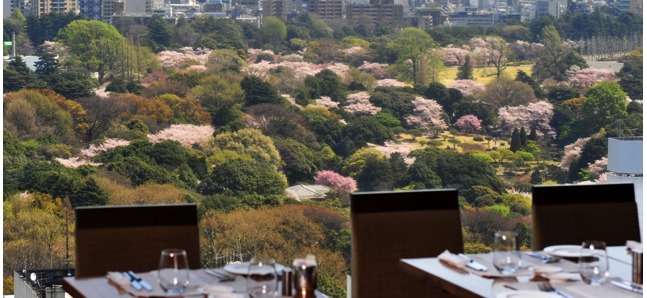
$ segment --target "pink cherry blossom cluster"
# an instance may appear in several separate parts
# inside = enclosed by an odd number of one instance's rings
[[[477,132],[481,130],[481,126],[482,120],[480,120],[474,115],[468,114],[470,115],[465,115],[461,117],[456,121],[455,126],[464,132]]]
[[[361,92],[355,93],[347,95],[347,106],[344,107],[345,110],[351,113],[358,115],[374,115],[381,111],[381,108],[374,105],[369,101],[370,96],[368,92],[363,91]]]
[[[564,154],[560,163],[559,167],[565,170],[568,170],[572,162],[579,160],[583,149],[586,144],[590,139],[590,137],[585,138],[580,138],[573,143],[565,146],[564,149]]]
[[[430,99],[426,99],[420,96],[416,96],[413,102],[415,107],[413,113],[406,118],[407,123],[412,126],[419,127],[426,130],[430,129],[432,127],[437,126],[443,128],[448,128],[442,117],[443,110],[441,105],[434,100]]]
[[[253,63],[259,55],[263,53],[271,55],[274,57],[275,56],[273,52],[270,50],[266,50],[250,48],[249,50],[248,48],[248,55],[247,62],[249,63]]]
[[[542,53],[545,47],[542,43],[531,43],[526,41],[518,40],[507,45],[513,54],[517,59],[522,60],[532,59],[536,57]]]
[[[211,125],[202,125],[180,124],[175,124],[155,134],[148,135],[148,138],[151,142],[156,143],[165,140],[174,140],[179,142],[184,146],[190,146],[194,144],[205,144],[215,131]]]
[[[347,55],[351,55],[361,53],[365,51],[364,48],[357,46],[352,47],[343,49],[343,53]]]
[[[315,177],[315,183],[319,185],[324,185],[329,187],[335,191],[339,192],[348,193],[354,192],[357,188],[357,182],[351,177],[345,177],[339,174],[332,171],[324,170],[317,173]]]
[[[184,72],[194,71],[195,72],[204,72],[208,69],[203,65],[192,65],[185,69],[184,68]]]
[[[374,76],[378,80],[387,78],[388,72],[388,64],[373,63],[369,63],[365,61],[364,61],[362,65],[357,68],[359,70],[370,74]]]
[[[607,157],[603,157],[599,160],[596,160],[595,162],[588,165],[588,172],[594,176],[594,177],[598,177],[602,174],[607,171],[608,159]]]
[[[382,79],[376,81],[377,85],[381,87],[405,87],[408,86],[404,83],[394,79]]]
[[[458,89],[463,95],[467,96],[472,95],[476,92],[482,91],[486,90],[484,84],[478,83],[472,80],[455,80],[451,83],[450,88]]]
[[[197,61],[201,65],[205,65],[212,51],[209,49],[201,49],[195,50],[190,47],[182,47],[181,52],[175,51],[163,51],[157,54],[158,57],[162,63],[163,67],[170,68],[178,68],[189,60],[193,60]]]
[[[571,87],[576,88],[583,90],[601,81],[611,81],[616,82],[620,80],[611,69],[589,68],[578,70],[572,74],[572,76],[568,79],[568,83]]]
[[[103,163],[95,163],[88,159],[79,157],[73,157],[65,159],[61,158],[56,158],[54,159],[62,165],[68,168],[77,168],[84,165],[97,166],[101,165]]]
[[[104,99],[109,97],[111,92],[104,90],[107,88],[103,87],[102,88],[96,89],[94,92],[96,96],[100,98],[104,98]]]
[[[303,79],[307,76],[313,76],[325,69],[329,69],[341,77],[345,77],[350,67],[342,63],[322,64],[316,64],[305,62],[297,62],[283,61],[279,63],[270,63],[264,60],[257,63],[249,64],[243,71],[248,74],[252,74],[264,79],[268,78],[268,74],[269,70],[279,67],[284,67],[293,71],[297,79]]]
[[[156,69],[144,77],[140,84],[144,87],[148,87],[150,86],[154,83],[161,82],[165,81],[169,76],[169,74],[165,71],[161,69]]]
[[[510,106],[503,107],[498,110],[499,125],[497,130],[503,134],[511,134],[514,129],[524,127],[527,132],[531,131],[533,127],[536,129],[538,136],[548,139],[553,139],[557,136],[554,130],[550,125],[550,121],[554,113],[553,105],[545,100],[524,105],[510,107]]]
[[[396,143],[392,141],[385,141],[384,146],[368,143],[368,146],[377,149],[383,154],[387,157],[389,157],[394,153],[400,153],[404,159],[405,163],[408,165],[412,165],[415,161],[415,157],[410,157],[409,154],[412,150],[417,149],[419,146],[414,145],[414,143]]]
[[[443,48],[444,54],[444,55],[442,59],[445,65],[450,66],[454,66],[462,64],[466,55],[469,54],[469,50],[461,48],[456,48],[451,45]]]
[[[484,48],[489,46],[487,40],[481,37],[474,37],[470,39],[471,46],[472,45],[474,48],[479,47]]]
[[[129,141],[121,139],[110,138],[105,140],[104,142],[99,145],[92,144],[86,149],[81,150],[80,155],[88,157],[94,157],[105,151],[118,147],[123,146],[127,146],[131,143]]]
[[[323,96],[315,100],[316,102],[316,104],[312,105],[312,104],[307,106],[311,106],[318,107],[323,107],[328,109],[330,108],[334,108],[338,107],[339,103],[331,100],[333,99],[327,96]]]

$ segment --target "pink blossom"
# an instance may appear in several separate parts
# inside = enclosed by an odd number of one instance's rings
[[[353,178],[349,177],[345,177],[339,174],[332,171],[326,170],[317,173],[315,177],[315,183],[319,185],[324,185],[329,187],[335,191],[339,192],[350,193],[357,190],[357,183]]]
[[[481,126],[482,120],[480,120],[474,115],[469,114],[471,115],[465,115],[461,117],[456,121],[455,126],[459,128],[461,131],[468,132],[477,132],[481,130]]]
[[[298,105],[293,97],[289,94],[281,94],[281,96],[287,100],[291,105],[295,106],[300,107],[300,105]]]
[[[144,77],[145,78],[141,81],[141,85],[144,87],[148,87],[155,83],[165,81],[169,76],[169,74],[165,71],[161,69],[155,69],[150,73]]]
[[[554,130],[550,125],[550,121],[554,113],[553,109],[553,105],[546,101],[540,101],[525,105],[510,107],[509,106],[503,107],[498,110],[499,125],[497,130],[501,133],[508,134],[512,132],[516,128],[524,127],[526,131],[530,131],[535,128],[538,136],[548,139],[553,139],[557,136]]]
[[[155,134],[148,135],[148,138],[151,142],[156,143],[165,140],[174,140],[179,142],[184,146],[190,146],[194,144],[205,144],[215,131],[211,125],[201,125],[179,124],[175,124]]]
[[[564,149],[564,154],[560,163],[559,167],[565,170],[568,170],[572,162],[579,160],[582,152],[583,148],[590,139],[590,137],[585,138],[581,138],[577,140],[573,143],[565,146]]]
[[[185,47],[180,49],[180,51],[163,51],[157,54],[158,57],[162,63],[162,66],[166,68],[178,68],[185,63],[191,60],[197,61],[201,65],[205,65],[212,51],[209,49],[199,49],[195,50],[190,47]]]
[[[368,143],[368,146],[377,149],[383,154],[387,157],[389,157],[394,153],[400,153],[404,160],[407,165],[411,165],[415,162],[415,158],[408,155],[413,150],[420,147],[411,143],[396,143],[392,141],[385,141],[384,146]]]
[[[88,149],[82,149],[80,153],[82,157],[83,156],[92,157],[98,156],[102,152],[118,147],[123,146],[129,146],[130,142],[126,140],[110,138],[105,140],[102,144],[98,145],[93,145],[95,144],[90,145]]]
[[[203,65],[193,65],[189,67],[183,70],[185,71],[182,72],[188,72],[192,71],[197,72],[204,72],[208,69]]]
[[[251,63],[255,62],[258,55],[263,54],[261,53],[272,55],[273,58],[275,56],[273,52],[269,50],[265,50],[259,49],[249,48],[248,51],[247,63]]]
[[[298,62],[282,61],[279,63],[272,63],[263,60],[257,63],[249,64],[243,71],[244,73],[255,75],[261,78],[267,79],[270,70],[279,67],[283,67],[294,71],[296,79],[302,80],[307,76],[313,76],[325,69],[329,69],[341,77],[346,77],[349,67],[343,63],[321,64],[317,64],[306,62]]]
[[[454,80],[451,84],[450,88],[458,89],[463,95],[468,96],[473,94],[478,91],[483,91],[485,90],[485,86],[472,80]]]
[[[596,160],[595,162],[588,165],[588,172],[594,177],[598,177],[602,174],[607,171],[608,159],[607,157],[603,157],[599,160]]]
[[[406,87],[407,85],[405,83],[398,81],[394,79],[383,79],[381,80],[377,80],[377,85],[383,87]]]
[[[381,111],[381,108],[373,105],[369,100],[370,96],[368,92],[363,91],[357,93],[349,94],[347,97],[347,106],[344,107],[345,110],[354,114],[361,115],[374,115]]]
[[[102,164],[93,162],[88,159],[86,159],[78,157],[72,157],[67,159],[59,158],[55,158],[55,160],[64,166],[68,168],[77,168],[83,165],[98,166]]]
[[[321,107],[328,108],[326,109],[338,107],[339,103],[332,100],[330,97],[326,96],[322,96],[322,97],[315,100],[316,102],[317,103],[313,105],[309,105],[307,106]]]
[[[111,92],[104,90],[107,88],[103,87],[99,89],[96,89],[94,92],[96,96],[104,99],[108,98],[110,96]]]
[[[583,90],[601,81],[611,81],[616,82],[620,80],[611,69],[587,68],[585,69],[581,69],[573,72],[568,80],[568,83],[571,87],[576,88]]]
[[[455,48],[451,46],[450,46],[442,48],[444,55],[442,59],[445,65],[450,66],[454,66],[462,64],[464,62],[464,58],[469,52],[470,51],[465,49],[459,48]]]
[[[406,118],[407,123],[412,126],[419,127],[429,132],[432,127],[437,126],[443,128],[448,128],[441,116],[443,111],[442,106],[439,105],[435,100],[422,98],[424,97],[416,96],[413,102],[415,106],[413,113]]]
[[[360,71],[368,73],[372,75],[377,79],[385,79],[388,73],[388,64],[373,63],[369,63],[365,61],[364,61],[362,65],[357,68]]]

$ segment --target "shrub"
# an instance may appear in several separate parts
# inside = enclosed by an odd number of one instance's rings
[[[473,137],[473,141],[480,142],[484,141],[484,138],[479,136],[475,136],[477,137]]]

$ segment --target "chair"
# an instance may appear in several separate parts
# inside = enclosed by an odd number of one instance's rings
[[[180,205],[115,206],[93,207],[76,207],[75,255],[76,259],[76,278],[106,275],[107,271],[121,271],[132,270],[136,272],[149,271],[158,268],[161,251],[166,248],[180,248],[186,250],[189,260],[189,267],[193,269],[200,268],[200,255],[198,222],[196,205],[192,204]]]
[[[579,245],[586,240],[599,240],[604,241],[610,246],[625,245],[627,240],[640,240],[639,222],[633,184],[582,184],[578,185],[550,185],[532,186],[532,208],[533,250],[541,250],[547,246],[567,244]]]
[[[357,192],[351,194],[352,262],[352,298],[407,297],[446,297],[439,287],[424,283],[401,271],[399,264],[400,258],[411,258],[434,257],[447,249],[454,253],[463,252],[463,244],[457,191],[453,189],[408,191],[396,192]]]

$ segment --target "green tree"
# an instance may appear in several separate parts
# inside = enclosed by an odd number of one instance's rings
[[[619,84],[626,93],[633,99],[639,99],[643,98],[643,79],[642,81],[643,73],[643,61],[642,48],[631,52],[624,60],[623,66],[617,74],[620,78]]]
[[[540,55],[532,69],[532,75],[539,83],[549,78],[559,81],[563,81],[568,78],[566,72],[574,65],[583,69],[588,67],[585,61],[570,45],[563,43],[561,38],[554,26],[550,25],[543,28],[541,36],[541,42],[545,45],[544,54]]]
[[[66,27],[60,30],[56,39],[65,45],[73,59],[73,62],[81,65],[91,71],[98,72],[99,83],[103,83],[106,76],[115,70],[120,53],[126,45],[126,41],[117,30],[113,26],[103,22],[95,20],[76,20],[67,25]]]
[[[591,119],[595,126],[591,128],[596,130],[608,124],[621,119],[627,116],[627,107],[626,94],[622,89],[618,83],[612,82],[601,82],[588,88],[586,92],[586,98],[582,104],[582,113],[586,118]]]
[[[245,105],[249,106],[266,103],[273,104],[280,104],[285,103],[285,99],[279,95],[276,89],[270,84],[259,78],[255,76],[246,76],[240,83],[241,87],[245,94]]]
[[[458,71],[456,79],[459,80],[472,80],[474,79],[473,74],[473,68],[471,60],[471,56],[467,55],[464,62],[458,69]]]
[[[541,87],[534,79],[522,70],[518,70],[516,75],[515,80],[516,81],[522,82],[528,84],[533,90],[535,97],[539,98],[543,98],[546,96],[545,95]]]
[[[293,139],[275,139],[274,141],[275,145],[285,164],[284,174],[285,174],[290,185],[293,185],[300,182],[311,183],[313,178],[319,169],[319,165],[321,164],[321,160],[317,153],[303,144]]]
[[[512,133],[511,138],[510,145],[510,149],[513,153],[514,152],[518,151],[522,147],[520,135],[520,132],[518,128],[515,128]]]
[[[433,39],[424,31],[420,29],[412,27],[408,27],[400,31],[391,45],[397,54],[398,58],[401,63],[411,59],[413,80],[414,86],[421,85],[419,71],[421,67],[420,63],[422,58],[428,50],[436,45]]]
[[[154,14],[149,20],[148,25],[147,23],[148,33],[147,37],[153,44],[152,49],[156,52],[170,46],[171,44],[172,32],[170,27],[166,21],[159,14]]]
[[[519,131],[519,139],[521,146],[521,147],[526,146],[528,138],[528,136],[526,132],[525,127],[523,127],[523,125]]]
[[[264,21],[259,31],[261,41],[261,45],[270,44],[276,50],[280,49],[280,44],[286,39],[287,35],[287,28],[285,24],[281,19],[271,16],[264,18]]]

